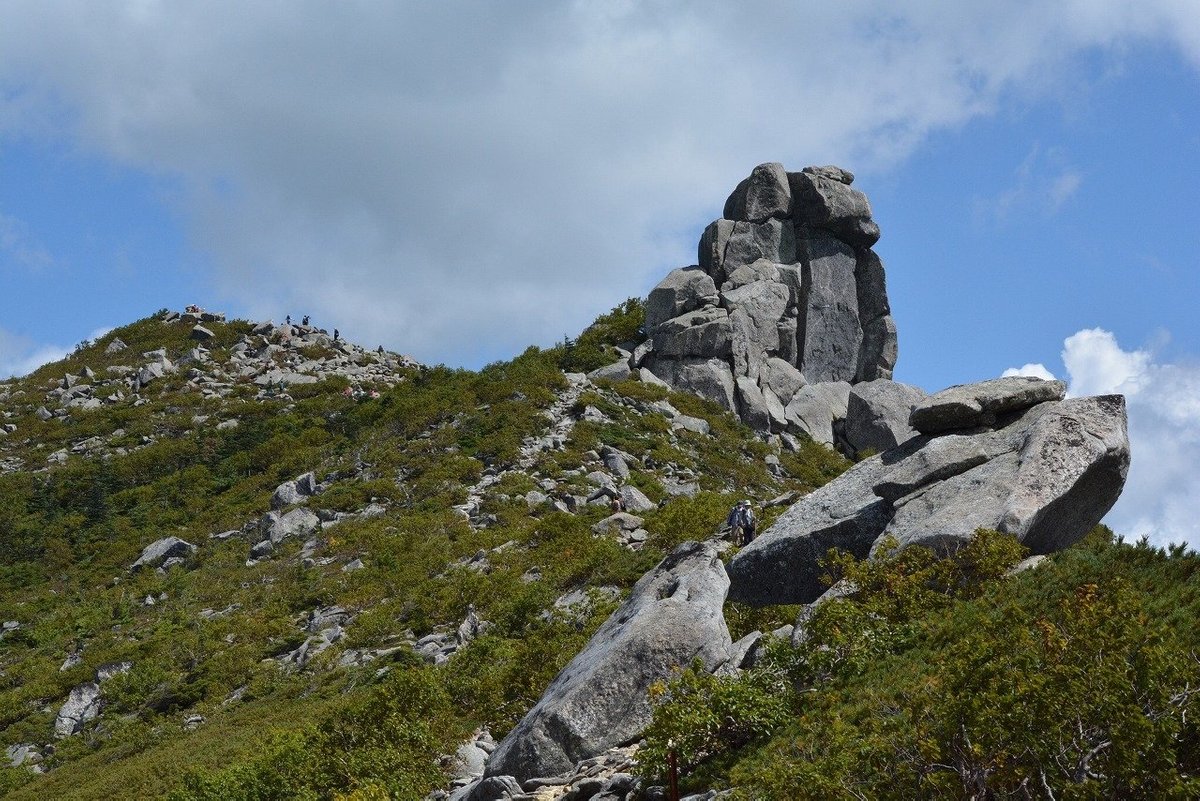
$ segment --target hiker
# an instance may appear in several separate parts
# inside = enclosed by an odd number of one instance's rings
[[[289,326],[291,325],[291,321],[290,314],[288,314],[285,319],[285,324]]]
[[[340,333],[338,329],[336,328],[335,327],[333,334],[333,338],[334,342],[335,342],[339,341],[340,337]]]
[[[731,538],[735,545],[748,545],[754,538],[756,520],[749,500],[743,500],[734,506],[728,515],[726,523],[732,533]]]
[[[754,540],[756,529],[757,520],[749,500],[742,500],[742,513],[743,545],[748,545]]]
[[[309,315],[304,315],[306,316],[303,316],[301,325],[306,327],[309,326],[310,320],[310,319]]]

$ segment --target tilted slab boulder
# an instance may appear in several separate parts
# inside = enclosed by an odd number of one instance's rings
[[[1062,381],[1048,381],[1034,377],[1012,376],[969,384],[953,386],[928,397],[914,408],[910,417],[910,425],[921,433],[932,434],[948,430],[992,425],[999,415],[1043,402],[1063,399],[1067,387]]]
[[[800,500],[729,563],[730,598],[757,605],[810,603],[824,591],[820,561],[831,547],[862,557],[878,551],[886,541],[895,541],[899,547],[921,544],[944,553],[969,540],[980,527],[1011,534],[1037,554],[1066,548],[1086,534],[1115,503],[1125,482],[1130,458],[1124,398],[1119,395],[1038,401],[1061,394],[1061,382],[1041,382],[1041,388],[1025,381],[999,399],[995,381],[953,388],[957,397],[976,400],[975,420],[994,417],[995,423],[938,435],[919,435],[888,451],[865,460],[830,483]]]
[[[710,671],[728,660],[731,639],[722,612],[729,581],[714,544],[684,543],[635,584],[630,596],[599,629],[588,644],[552,682],[540,700],[499,745],[488,762],[487,776],[511,775],[521,780],[564,773],[579,761],[636,738],[651,720],[651,706],[647,693],[652,683],[669,678],[673,669],[688,665],[697,657]]]

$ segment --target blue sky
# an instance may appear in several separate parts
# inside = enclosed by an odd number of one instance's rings
[[[1190,2],[937,3],[690,3],[360,4],[100,3],[6,2],[0,25],[0,373],[22,372],[108,327],[191,302],[252,318],[306,315],[367,345],[381,343],[425,361],[474,366],[573,334],[628,295],[643,295],[671,268],[693,262],[697,238],[737,181],[757,163],[840,164],[853,170],[875,209],[902,349],[895,377],[931,390],[1020,368],[1069,379],[1073,392],[1126,392],[1135,450],[1129,488],[1108,521],[1126,534],[1200,543],[1200,502],[1192,478],[1200,468],[1200,331],[1193,313],[1200,291],[1200,14]]]

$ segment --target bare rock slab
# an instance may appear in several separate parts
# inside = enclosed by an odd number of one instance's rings
[[[487,776],[514,776],[521,780],[564,773],[580,760],[598,756],[610,748],[636,738],[651,720],[651,705],[646,693],[653,682],[667,679],[674,668],[688,665],[697,656],[710,671],[728,660],[731,639],[721,610],[730,583],[714,544],[683,543],[635,585],[630,596],[600,628],[589,643],[554,680],[539,701],[498,746],[488,762]]]

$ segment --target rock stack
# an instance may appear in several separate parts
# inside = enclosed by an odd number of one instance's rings
[[[880,236],[866,196],[851,186],[854,175],[838,167],[809,167],[789,174],[778,162],[757,166],[726,200],[723,217],[706,227],[699,244],[698,265],[674,270],[651,291],[646,303],[647,341],[631,355],[630,368],[647,371],[676,389],[691,391],[718,402],[760,431],[804,433],[834,445],[834,424],[845,419],[852,384],[890,379],[897,355],[896,328],[890,313],[882,261],[871,248]]]

